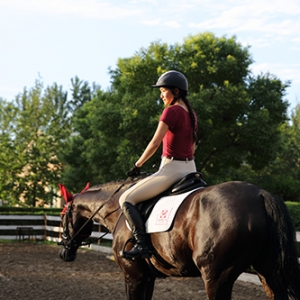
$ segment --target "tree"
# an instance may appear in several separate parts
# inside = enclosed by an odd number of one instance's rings
[[[280,195],[283,199],[291,201],[300,201],[299,194],[300,196],[300,188],[299,184],[300,178],[300,104],[294,110],[291,117],[291,122],[287,122],[282,125],[280,137],[281,146],[276,156],[261,172],[254,174],[253,179],[254,180],[270,190],[274,193]]]
[[[1,124],[2,134],[6,137],[1,144],[5,150],[3,153],[9,153],[8,160],[2,159],[1,172],[9,179],[5,180],[1,180],[2,187],[1,192],[3,196],[9,199],[10,205],[17,202],[32,206],[36,206],[39,200],[43,204],[51,204],[56,193],[56,189],[60,176],[62,168],[62,163],[59,158],[60,154],[71,132],[70,124],[69,105],[67,98],[67,93],[62,90],[62,88],[55,84],[43,91],[43,84],[37,81],[34,87],[28,91],[24,89],[23,93],[19,94],[13,103],[6,105],[6,112],[9,108],[12,113],[7,115],[6,121]],[[12,170],[9,175],[8,170]]]
[[[244,164],[249,164],[255,171],[264,168],[275,156],[279,146],[280,127],[286,120],[287,101],[283,100],[289,82],[283,83],[275,76],[270,74],[252,75],[249,70],[252,60],[247,47],[244,47],[236,41],[235,37],[229,38],[223,37],[217,38],[210,32],[187,37],[182,44],[169,45],[157,42],[151,44],[148,49],[142,49],[131,58],[119,59],[116,70],[110,70],[112,81],[111,93],[102,93],[83,106],[82,116],[76,119],[78,133],[83,139],[85,149],[81,156],[85,158],[91,173],[91,179],[112,180],[124,175],[142,152],[151,138],[156,128],[159,116],[163,108],[162,103],[158,100],[159,91],[150,87],[164,71],[174,69],[184,72],[189,81],[189,98],[199,118],[199,144],[195,156],[198,170],[204,172],[208,182],[213,183],[223,179],[218,175],[223,174],[231,167],[238,168]],[[146,171],[151,171],[151,165],[160,159],[160,151],[142,168]],[[85,132],[90,134],[85,138]]]
[[[227,168],[232,167],[238,168],[242,164],[249,163],[254,170],[260,170],[275,156],[279,146],[279,130],[280,126],[286,119],[286,114],[287,102],[282,100],[286,86],[277,79],[268,74],[263,76],[259,76],[255,78],[249,76],[244,85],[240,85],[227,84],[222,87],[215,87],[213,92],[207,91],[203,91],[203,99],[197,104],[197,99],[193,100],[196,105],[196,110],[200,120],[199,125],[200,130],[199,134],[201,155],[197,156],[199,164],[199,168],[210,175],[211,179],[219,174],[222,169],[226,170]]]
[[[71,80],[72,84],[70,105],[71,117],[71,121],[70,130],[71,134],[68,138],[63,150],[60,154],[60,159],[64,164],[63,173],[62,171],[60,181],[67,185],[69,190],[76,192],[81,188],[83,183],[98,180],[99,174],[97,170],[98,165],[93,163],[94,158],[97,162],[97,151],[94,151],[96,146],[97,138],[97,131],[93,132],[91,126],[94,112],[97,119],[97,106],[94,101],[91,101],[92,98],[101,99],[103,98],[103,93],[98,85],[97,86],[94,82],[91,88],[87,82],[76,77]],[[92,143],[93,147],[94,155],[89,154],[89,143]],[[87,121],[89,125],[86,124]]]
[[[6,203],[15,203],[15,198],[13,192],[14,182],[16,181],[17,175],[20,171],[20,164],[19,157],[16,151],[16,146],[14,142],[15,132],[15,125],[14,121],[16,117],[17,113],[15,106],[11,103],[9,103],[2,99],[0,99],[0,198]]]

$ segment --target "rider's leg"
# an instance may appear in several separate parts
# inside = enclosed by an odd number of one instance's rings
[[[191,161],[186,162],[184,161],[176,161],[169,159],[163,159],[160,169],[155,173],[139,181],[134,185],[127,190],[120,196],[119,203],[121,208],[125,201],[135,205],[139,203],[150,199],[158,195],[166,190],[178,181],[188,174],[196,171],[195,162]]]
[[[145,228],[144,221],[141,214],[135,205],[139,203],[151,199],[166,190],[166,189],[189,173],[194,172],[196,170],[194,161],[185,162],[181,161],[174,161],[166,159],[168,160],[162,162],[160,169],[155,173],[141,180],[122,194],[119,200],[120,206],[132,230],[134,236],[137,242],[131,251],[125,252],[125,256],[129,258],[144,257],[149,257],[151,254],[147,242],[147,235],[145,232]]]

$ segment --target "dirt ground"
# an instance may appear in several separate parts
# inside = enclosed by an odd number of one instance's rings
[[[115,262],[108,259],[107,254],[96,251],[80,249],[74,262],[63,262],[58,256],[59,246],[41,244],[33,242],[22,242],[18,243],[4,243],[0,244],[0,299],[13,300],[57,300],[68,299],[73,300],[90,299],[115,300],[126,299],[124,289],[123,276]],[[203,284],[201,278],[167,278],[157,280],[155,286],[153,300],[172,300],[207,299]],[[253,299],[267,299],[260,285],[238,281],[235,284],[232,299],[236,300]]]

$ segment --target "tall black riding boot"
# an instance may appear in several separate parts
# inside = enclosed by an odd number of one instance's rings
[[[123,256],[130,259],[139,258],[147,258],[151,257],[152,253],[147,244],[147,235],[145,231],[145,225],[141,214],[139,210],[135,206],[128,202],[124,202],[122,206],[122,211],[130,226],[134,237],[136,241],[136,243],[133,248],[129,251],[124,251]]]

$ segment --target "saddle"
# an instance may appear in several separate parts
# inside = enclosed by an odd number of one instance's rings
[[[183,178],[174,184],[172,186],[162,193],[161,193],[155,197],[137,204],[137,207],[140,211],[141,212],[144,219],[145,220],[148,218],[152,210],[155,205],[162,197],[181,194],[192,190],[201,187],[206,187],[207,183],[203,180],[203,176],[201,172],[192,172],[187,175]]]
[[[197,188],[206,187],[207,183],[203,179],[202,173],[198,172],[190,173],[167,189],[167,190],[153,198],[140,203],[140,204],[135,205],[140,211],[145,222],[150,215],[156,203],[163,197],[182,194],[193,190]],[[130,237],[125,243],[120,253],[121,256],[124,257],[125,249],[128,243],[134,243],[135,241],[133,237]],[[161,277],[166,277],[160,273],[156,276]],[[156,274],[157,272],[155,269],[154,271]]]

